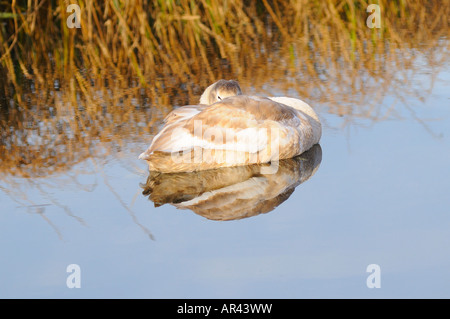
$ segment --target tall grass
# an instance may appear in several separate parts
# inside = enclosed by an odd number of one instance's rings
[[[76,1],[54,0],[14,0],[10,2],[0,1],[0,169],[3,173],[24,176],[39,176],[66,170],[88,158],[116,152],[130,143],[138,143],[155,132],[158,121],[175,105],[196,103],[202,89],[219,78],[233,78],[239,80],[246,91],[271,92],[285,92],[329,105],[328,111],[342,115],[349,114],[377,120],[385,116],[370,100],[393,87],[408,87],[408,79],[414,70],[415,52],[423,52],[429,68],[438,68],[448,60],[448,41],[443,41],[449,34],[450,7],[448,1],[430,1],[378,0],[382,14],[381,29],[366,27],[368,1],[358,0],[295,1],[275,0],[250,1],[232,0],[155,0],[151,1],[135,0]],[[68,29],[65,21],[71,13],[65,12],[69,3],[77,3],[81,9],[81,29]]]

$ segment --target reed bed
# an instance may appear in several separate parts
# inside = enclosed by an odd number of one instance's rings
[[[222,78],[239,80],[246,92],[266,94],[285,93],[319,103],[328,112],[348,117],[381,120],[396,111],[389,106],[379,107],[387,91],[400,95],[421,94],[410,80],[419,71],[417,57],[426,57],[425,67],[433,72],[448,63],[450,6],[448,1],[422,1],[384,0],[376,1],[381,9],[381,28],[367,28],[366,23],[368,1],[358,0],[295,1],[267,0],[258,1],[118,0],[93,1],[37,0],[0,2],[0,176],[40,177],[64,172],[89,158],[100,158],[108,154],[117,154],[138,144],[148,144],[160,121],[174,106],[196,103],[203,89],[212,82]],[[81,28],[67,28],[66,21],[70,14],[65,10],[71,2],[81,7]]]

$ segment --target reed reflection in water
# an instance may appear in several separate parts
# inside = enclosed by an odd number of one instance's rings
[[[196,172],[176,173],[168,173],[150,172],[146,184],[142,185],[144,189],[143,194],[149,197],[156,207],[166,204],[170,204],[180,209],[188,209],[199,215],[212,220],[235,220],[254,216],[272,211],[278,206],[289,198],[297,186],[311,178],[318,169],[322,159],[322,148],[317,144],[301,155],[294,158],[281,160],[275,170],[264,170],[270,168],[270,164],[237,166]]]
[[[25,5],[22,1],[0,3],[0,43],[0,178],[7,179],[11,176],[27,178],[45,177],[65,173],[73,167],[89,159],[100,159],[107,155],[116,156],[121,151],[139,153],[142,147],[131,148],[136,143],[148,144],[163,119],[174,107],[198,102],[198,98],[207,85],[221,78],[238,80],[249,94],[296,96],[311,104],[319,113],[338,114],[349,125],[362,120],[377,122],[399,117],[403,107],[415,117],[408,99],[423,100],[427,98],[439,72],[448,61],[449,36],[448,19],[450,8],[447,1],[378,1],[383,13],[381,29],[366,27],[367,1],[275,1],[249,2],[229,0],[223,2],[155,1],[79,1],[82,8],[82,29],[68,29],[65,24],[67,18],[66,3],[40,0]],[[418,84],[415,80],[424,69],[429,79]],[[395,97],[395,101],[385,103],[386,97]],[[421,117],[420,122],[428,126]]]

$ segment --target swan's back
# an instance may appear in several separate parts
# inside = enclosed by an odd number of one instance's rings
[[[314,144],[319,143],[322,133],[322,128],[320,120],[317,114],[311,106],[305,102],[301,100],[296,98],[284,97],[268,97],[274,101],[282,104],[287,105],[299,111],[308,117],[313,130],[314,140]]]

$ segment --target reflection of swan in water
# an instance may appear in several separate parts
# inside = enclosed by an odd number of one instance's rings
[[[267,164],[258,164],[223,168],[197,172],[175,173],[168,173],[150,172],[146,184],[141,186],[144,188],[143,194],[148,196],[156,207],[169,203],[180,209],[189,209],[199,215],[212,220],[231,220],[245,218],[269,212],[286,200],[293,192],[296,186],[307,180],[315,173],[321,162],[322,152],[320,145],[315,145],[310,150],[295,158],[280,160],[276,170],[270,171],[271,166]]]

